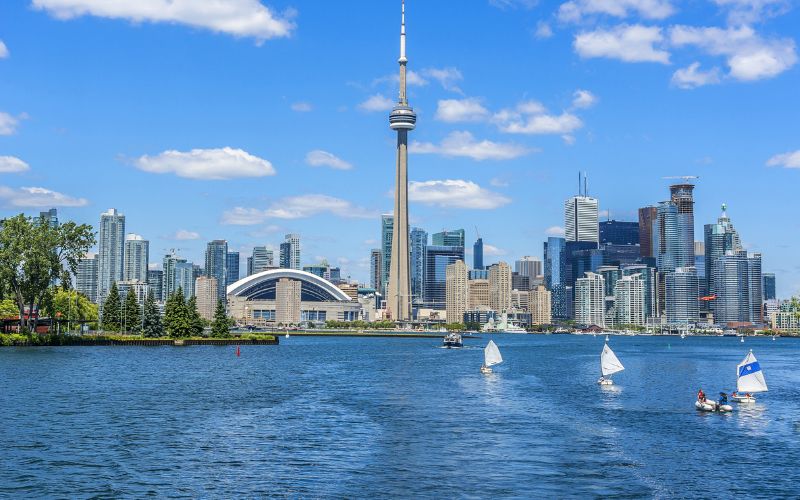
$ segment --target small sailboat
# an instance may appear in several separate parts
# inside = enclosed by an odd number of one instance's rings
[[[737,367],[737,391],[732,396],[733,401],[740,403],[754,403],[756,400],[752,393],[767,392],[768,388],[762,371],[759,364],[751,349],[748,354]]]
[[[616,373],[624,370],[624,367],[610,347],[606,343],[601,354],[601,376],[597,383],[600,385],[614,385],[611,376]]]
[[[285,338],[290,338],[290,334],[288,332],[285,334]]]
[[[745,342],[744,336],[743,334],[740,338],[740,342],[743,343]]]
[[[609,342],[609,337],[607,334],[605,337],[605,341],[606,343]]]
[[[486,374],[492,373],[491,367],[498,364],[502,363],[503,360],[499,349],[495,343],[491,339],[484,350],[484,362],[481,368],[481,373]]]

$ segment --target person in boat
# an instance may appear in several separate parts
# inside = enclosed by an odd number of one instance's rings
[[[705,402],[706,398],[705,394],[702,389],[699,389],[697,397],[699,402]]]
[[[728,403],[728,395],[724,392],[720,392],[720,399],[719,404],[722,405],[727,405]]]

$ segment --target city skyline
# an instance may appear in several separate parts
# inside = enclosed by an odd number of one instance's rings
[[[342,267],[343,275],[368,282],[370,249],[380,246],[380,214],[391,210],[393,169],[392,134],[385,129],[386,99],[394,101],[393,57],[396,54],[396,2],[362,5],[352,20],[331,6],[297,3],[297,16],[287,21],[279,7],[267,2],[276,19],[285,19],[290,36],[272,38],[172,20],[132,24],[123,11],[111,19],[92,15],[93,9],[61,11],[47,0],[0,7],[4,18],[16,20],[3,29],[0,155],[22,160],[27,167],[3,158],[2,216],[57,207],[62,218],[97,224],[99,213],[113,207],[126,216],[126,232],[139,234],[150,243],[150,262],[158,262],[170,247],[193,263],[203,262],[206,243],[224,238],[243,258],[255,246],[269,244],[276,252],[284,234],[299,233],[303,239],[303,266],[324,258]],[[524,2],[477,2],[453,27],[439,22],[452,12],[446,7],[412,2],[412,44],[416,71],[410,75],[410,94],[425,126],[416,131],[411,151],[410,225],[432,233],[455,228],[467,228],[467,256],[476,235],[471,231],[477,225],[483,239],[485,262],[514,261],[525,255],[542,256],[540,243],[563,228],[563,201],[575,195],[574,172],[588,171],[591,196],[599,199],[601,218],[636,221],[636,209],[668,199],[669,182],[660,178],[675,175],[700,175],[695,192],[695,240],[701,240],[703,226],[714,222],[725,201],[746,249],[764,254],[763,271],[776,273],[779,297],[800,292],[800,270],[792,258],[798,245],[798,221],[782,205],[791,198],[798,171],[765,164],[795,161],[777,156],[800,148],[791,135],[799,103],[791,99],[798,80],[794,45],[786,49],[790,26],[797,24],[797,11],[748,13],[762,18],[750,22],[750,36],[733,15],[745,15],[711,4],[682,6],[658,18],[630,9],[625,15],[583,13],[589,17],[577,24],[549,5],[526,9]],[[619,62],[611,52],[599,52],[599,41],[581,35],[602,32],[610,38],[623,23],[663,29],[662,38],[683,35],[683,42],[650,42],[652,59],[667,58],[671,62]],[[733,31],[777,54],[772,76],[745,72],[734,52],[712,54],[711,34],[721,39]],[[692,89],[670,84],[670,78],[699,61],[705,74],[716,65],[720,83]],[[510,132],[516,126],[575,124],[570,133],[523,134]],[[485,50],[463,51],[463,42],[484,22],[488,31]],[[229,165],[228,173],[253,176],[208,181],[207,164]],[[322,39],[335,42],[333,64],[309,49]],[[308,82],[328,71],[335,81],[333,88]],[[293,63],[290,59],[315,56],[313,68]],[[91,43],[97,37],[112,37],[114,49]],[[183,53],[182,43],[189,38],[200,55]],[[686,27],[717,27],[719,32],[689,32]],[[228,76],[214,75],[217,65],[226,68]],[[495,123],[512,115],[523,122]],[[180,56],[181,70],[169,66]],[[595,53],[583,50],[593,40]]]

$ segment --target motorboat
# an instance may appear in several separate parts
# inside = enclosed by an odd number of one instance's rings
[[[482,374],[492,374],[492,366],[502,363],[503,360],[498,347],[491,339],[484,350],[484,362],[480,369]]]
[[[713,400],[706,399],[702,400],[695,400],[695,406],[698,410],[706,412],[714,412],[725,413],[733,411],[733,407],[728,404],[722,404]]]
[[[448,348],[459,348],[463,347],[462,335],[456,332],[451,332],[444,336],[443,341],[443,347]]]

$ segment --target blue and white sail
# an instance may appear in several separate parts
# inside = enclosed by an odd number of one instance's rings
[[[759,363],[751,350],[741,363],[737,367],[737,390],[741,393],[755,393],[769,391]]]

